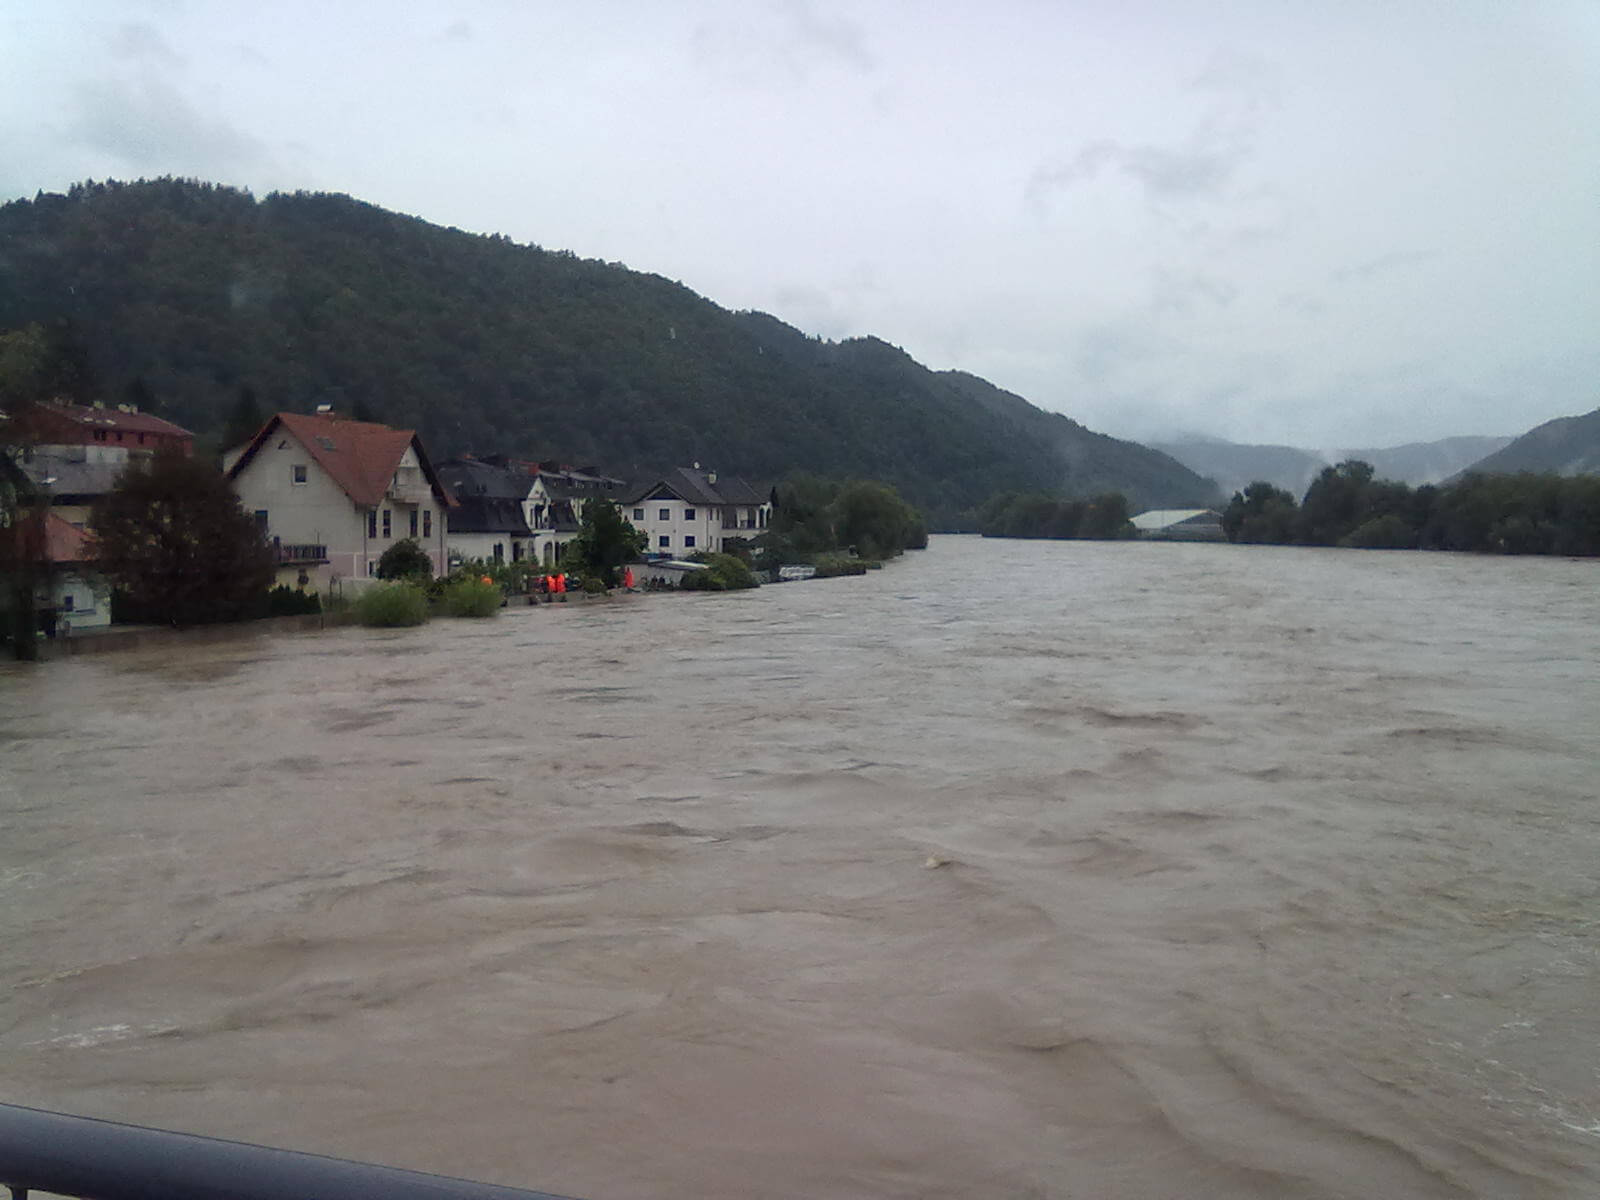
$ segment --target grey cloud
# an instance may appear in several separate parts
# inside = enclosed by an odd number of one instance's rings
[[[1228,191],[1243,164],[1251,157],[1262,119],[1281,105],[1279,70],[1265,58],[1221,49],[1183,87],[1203,99],[1205,106],[1187,137],[1172,144],[1126,144],[1105,139],[1085,145],[1065,163],[1036,169],[1027,186],[1028,199],[1037,205],[1058,190],[1093,180],[1108,168],[1139,184],[1150,203],[1212,198]]]
[[[1067,164],[1035,170],[1027,185],[1027,196],[1035,205],[1045,201],[1060,190],[1093,180],[1109,168],[1138,183],[1151,202],[1197,199],[1216,195],[1226,189],[1248,152],[1240,147],[1210,147],[1195,145],[1172,148],[1150,145],[1127,146],[1102,140],[1083,147]]]
[[[865,74],[875,69],[876,59],[869,50],[864,29],[844,18],[822,16],[808,0],[788,0],[786,4],[767,10],[769,19],[705,20],[695,27],[691,36],[692,50],[699,63],[743,86],[805,82],[819,66],[840,66]]]
[[[1172,150],[1151,146],[1129,148],[1122,152],[1120,165],[1123,172],[1141,183],[1150,197],[1158,199],[1179,199],[1215,194],[1229,183],[1242,156],[1237,152],[1197,149]]]
[[[119,26],[111,37],[110,46],[113,54],[117,57],[164,69],[181,69],[185,64],[184,58],[171,48],[156,28],[146,23],[129,23]]]
[[[1152,289],[1152,308],[1158,312],[1186,315],[1204,307],[1229,307],[1240,295],[1239,288],[1227,280],[1201,273],[1179,274],[1169,270],[1161,269],[1156,271]]]
[[[470,41],[475,34],[471,23],[464,19],[459,19],[448,26],[441,32],[440,39],[444,41]]]
[[[1268,59],[1230,49],[1220,49],[1214,53],[1203,68],[1186,83],[1186,90],[1226,97],[1232,107],[1258,114],[1277,108],[1281,102],[1283,90],[1280,69]]]
[[[114,81],[101,80],[79,85],[73,96],[74,112],[68,135],[78,143],[114,157],[137,170],[155,172],[224,171],[261,163],[267,155],[261,142],[224,121],[206,116],[190,104],[174,87],[158,79],[145,77],[134,80]]]
[[[814,5],[807,0],[790,0],[787,6],[793,31],[799,40],[815,49],[817,53],[831,57],[864,71],[871,71],[877,62],[868,48],[866,34],[860,25],[841,17],[828,18],[818,13]]]
[[[1390,252],[1337,270],[1330,277],[1334,283],[1364,282],[1380,276],[1407,269],[1435,259],[1439,252],[1431,250],[1410,250]]]

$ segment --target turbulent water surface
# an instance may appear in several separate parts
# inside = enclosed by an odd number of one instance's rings
[[[397,632],[346,630],[0,668],[0,1099],[593,1197],[1556,1197],[1600,1194],[1600,569],[1595,563],[1212,546],[998,543],[949,538],[877,574],[727,596],[630,597]]]

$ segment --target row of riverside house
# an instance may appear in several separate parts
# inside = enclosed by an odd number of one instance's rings
[[[722,549],[734,537],[752,537],[768,525],[771,499],[744,481],[682,468],[632,486],[596,470],[499,457],[462,457],[434,465],[416,432],[346,418],[324,409],[315,414],[279,413],[223,458],[223,470],[246,512],[253,514],[277,561],[279,583],[322,591],[373,577],[383,552],[403,537],[423,546],[438,574],[460,561],[477,559],[559,566],[565,546],[577,536],[583,503],[592,497],[613,501],[646,536],[650,555],[666,558]],[[92,505],[128,467],[162,449],[192,455],[193,434],[167,420],[134,410],[55,403],[35,406],[29,446],[18,462],[6,464],[49,501],[45,542],[53,566],[50,595],[36,598],[81,629],[109,623],[109,604],[92,570],[92,543],[84,536]]]
[[[577,536],[584,501],[600,498],[620,505],[624,517],[645,533],[651,554],[666,557],[721,550],[732,537],[754,537],[770,522],[771,498],[744,481],[681,468],[634,486],[595,470],[495,456],[458,458],[433,464],[416,433],[321,412],[311,415],[281,413],[270,419],[249,443],[226,454],[223,466],[246,511],[253,512],[279,561],[279,582],[327,590],[337,580],[372,578],[383,553],[402,537],[418,541],[440,574],[459,561],[532,562],[549,568],[560,564],[565,546]]]

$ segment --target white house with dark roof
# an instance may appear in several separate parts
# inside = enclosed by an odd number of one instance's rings
[[[676,468],[658,479],[625,492],[621,505],[624,518],[648,537],[647,554],[685,556],[701,552],[720,552],[731,538],[753,538],[766,529],[771,517],[770,497],[743,479],[695,469]]]
[[[437,475],[416,433],[334,416],[281,413],[271,418],[248,443],[225,456],[225,472],[246,511],[253,512],[278,558],[280,583],[313,583],[323,589],[336,580],[371,578],[383,553],[399,539],[414,538],[428,554],[436,574],[447,570],[447,515],[455,501]]]

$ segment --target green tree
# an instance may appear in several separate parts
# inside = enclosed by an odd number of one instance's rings
[[[1222,515],[1223,531],[1231,542],[1281,544],[1293,540],[1297,513],[1297,504],[1292,494],[1266,481],[1254,481],[1241,492],[1236,492]]]
[[[18,408],[47,398],[50,346],[43,330],[38,324],[31,324],[23,328],[0,333],[0,410],[14,415]]]
[[[102,573],[146,619],[183,626],[245,619],[260,614],[274,570],[272,557],[252,516],[244,512],[223,476],[208,463],[173,453],[162,453],[147,465],[135,462],[118,478],[115,488],[95,505],[91,518],[97,563]]]
[[[44,550],[46,502],[16,463],[34,439],[25,418],[27,408],[48,395],[50,350],[43,328],[35,324],[0,334],[0,623],[0,627],[16,658],[30,660],[37,658],[35,596],[51,570]]]
[[[1118,492],[1108,492],[1095,497],[1089,503],[1079,527],[1078,537],[1089,539],[1116,540],[1133,537],[1135,531],[1130,519],[1126,497]]]
[[[796,473],[775,487],[773,511],[768,531],[759,537],[767,559],[780,565],[806,560],[815,555],[836,549],[841,545],[834,524],[836,512],[833,506],[840,489],[837,483],[810,474]]]
[[[265,422],[265,416],[253,388],[248,385],[244,385],[229,412],[222,435],[222,450],[228,450],[240,446],[252,438]]]
[[[623,518],[620,508],[609,500],[594,498],[586,501],[583,507],[579,531],[575,539],[567,545],[562,561],[569,570],[576,568],[579,573],[598,577],[608,588],[616,586],[621,567],[641,557],[646,545],[646,535],[636,529]]]
[[[415,539],[407,537],[395,542],[383,552],[375,569],[376,578],[387,580],[404,580],[425,582],[431,578],[433,573],[431,558]]]
[[[746,564],[737,557],[722,553],[696,554],[695,561],[707,563],[707,570],[686,572],[681,584],[684,590],[724,591],[754,588],[758,586],[758,582]]]
[[[1364,461],[1351,459],[1324,469],[1308,488],[1300,507],[1297,527],[1298,539],[1305,544],[1333,546],[1371,516],[1371,499],[1368,493],[1373,483],[1374,468]]]
[[[897,556],[905,549],[918,515],[889,485],[873,481],[859,480],[844,484],[834,502],[835,527],[842,544],[855,548],[860,556],[871,559],[883,559]]]

